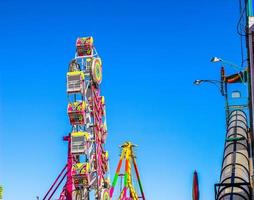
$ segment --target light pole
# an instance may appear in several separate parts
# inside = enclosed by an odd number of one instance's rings
[[[250,125],[252,131],[253,129],[253,119],[252,106],[252,102],[251,85],[249,79],[250,81],[250,75],[249,70],[245,71],[243,71],[243,68],[235,64],[230,61],[222,59],[223,58],[216,57],[212,57],[210,61],[214,63],[221,62],[222,64],[226,64],[231,67],[235,69],[238,73],[242,83],[246,86],[247,86],[248,96],[248,105],[249,111]],[[225,81],[225,86],[227,83],[227,81]],[[247,83],[247,84],[245,83],[246,81]]]
[[[197,86],[202,84],[203,83],[209,83],[214,85],[218,87],[219,90],[220,88],[220,91],[221,95],[225,97],[225,103],[226,119],[226,124],[228,119],[229,113],[229,108],[228,99],[227,84],[222,78],[221,81],[217,80],[210,80],[202,79],[200,80],[196,80],[192,83]]]

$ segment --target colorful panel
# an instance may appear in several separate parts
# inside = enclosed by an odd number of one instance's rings
[[[68,114],[70,122],[73,125],[84,125],[85,123],[85,117],[86,113],[85,112],[86,104],[83,100],[82,102],[78,102],[70,103],[68,105]]]
[[[90,183],[89,171],[89,167],[90,168],[88,163],[78,163],[74,165],[73,164],[72,170],[72,174],[74,182],[74,186],[77,188],[82,187],[88,187]]]
[[[88,141],[89,137],[89,133],[85,132],[72,132],[71,135],[71,153],[76,154],[84,154],[86,152],[87,148]]]
[[[79,56],[92,56],[93,54],[93,37],[81,37],[83,38],[78,38],[76,42],[77,54]]]
[[[83,93],[84,91],[85,86],[84,83],[84,72],[82,71],[76,71],[72,72],[68,72],[67,75],[67,93]]]
[[[92,77],[95,83],[100,84],[102,80],[102,62],[100,58],[96,58],[93,60],[92,67]]]
[[[69,70],[67,71],[72,72],[81,71],[80,65],[79,65],[75,59],[74,59],[70,62],[69,66]]]

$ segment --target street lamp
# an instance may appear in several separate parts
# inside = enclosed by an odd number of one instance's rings
[[[218,57],[212,57],[210,61],[213,63],[221,62],[225,64],[227,64],[232,67],[236,70],[238,71],[243,69],[242,68],[235,64],[231,62]]]
[[[210,61],[213,62],[221,62],[223,60],[220,58],[216,57],[212,57]]]
[[[202,80],[204,79],[200,80],[198,79],[194,81],[193,84],[195,85],[199,85],[203,83],[204,82],[206,82],[214,84],[222,83],[222,81],[216,80]]]
[[[193,81],[193,84],[197,86],[203,83],[209,83],[213,84],[219,88],[220,90],[221,95],[224,96],[225,100],[225,105],[226,117],[226,121],[227,121],[229,114],[229,109],[228,98],[227,89],[227,85],[225,81],[213,80],[198,80],[200,79]]]
[[[223,81],[215,80],[196,80],[192,83],[195,85],[199,85],[203,83],[209,83],[213,84],[219,88],[222,96],[225,96],[224,87],[223,89],[223,84],[224,82]]]

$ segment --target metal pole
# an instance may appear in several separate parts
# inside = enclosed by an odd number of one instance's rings
[[[224,95],[225,99],[225,106],[226,122],[226,126],[227,126],[229,114],[229,110],[228,97],[227,82],[225,80],[225,70],[223,66],[221,68],[221,93],[223,97]]]
[[[252,0],[247,0],[247,17],[253,16],[252,2]]]
[[[225,88],[224,92],[225,98],[225,102],[226,116],[226,126],[228,122],[229,112],[229,108],[228,97],[227,82],[224,81],[224,88]]]
[[[249,126],[250,138],[250,158],[251,166],[254,166],[253,165],[253,147],[254,149],[253,142],[253,126],[254,128],[253,121],[253,107],[254,99],[253,95],[254,77],[254,67],[253,44],[253,31],[254,21],[253,17],[252,0],[246,0],[246,27],[247,31],[246,42],[247,51],[248,59],[248,101],[250,128]],[[252,167],[250,173],[251,179],[252,177],[251,183],[253,180],[253,167]],[[251,186],[253,186],[252,183]]]
[[[248,94],[249,98],[248,103],[249,107],[250,129],[252,135],[253,133],[253,126],[254,128],[253,121],[253,107],[254,99],[253,95],[254,77],[254,65],[253,46],[253,35],[254,27],[253,29],[254,24],[254,20],[253,17],[250,17],[253,15],[252,10],[252,0],[247,0],[246,3],[246,13],[247,17],[246,21],[247,35],[246,39],[247,41],[248,62]]]

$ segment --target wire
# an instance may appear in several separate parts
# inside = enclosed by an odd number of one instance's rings
[[[241,0],[239,0],[240,8],[240,16],[237,23],[237,33],[241,36],[246,36],[246,34],[245,30],[243,35],[242,31],[243,33],[242,28],[243,24],[242,23],[242,19],[245,19],[243,18],[245,13],[246,7],[246,3],[243,10],[242,7],[242,5]]]
[[[240,15],[239,19],[237,23],[237,33],[241,36],[245,36],[252,35],[252,33],[247,33],[245,28],[245,24],[247,23],[242,24],[241,21],[242,23],[242,19],[246,20],[246,16],[245,14],[245,18],[243,18],[245,13],[246,13],[247,4],[247,0],[245,2],[244,8],[242,10],[242,5],[241,0],[239,0],[240,8]],[[244,31],[243,29],[244,27]],[[242,33],[243,32],[245,33]]]
[[[249,60],[245,57],[244,44],[243,40],[244,40],[246,36],[251,35],[253,34],[246,33],[246,15],[244,15],[246,12],[247,4],[247,0],[244,1],[244,7],[243,4],[243,0],[239,0],[239,10],[240,16],[237,23],[237,32],[240,36],[240,42],[241,58],[241,65],[242,69],[244,67],[244,63]]]
[[[240,35],[240,42],[241,54],[241,58],[242,62],[241,63],[241,67],[243,67],[244,54],[243,49],[243,37],[244,36]],[[243,1],[239,0],[239,5],[240,11],[239,9],[240,16],[242,12],[242,2]]]

